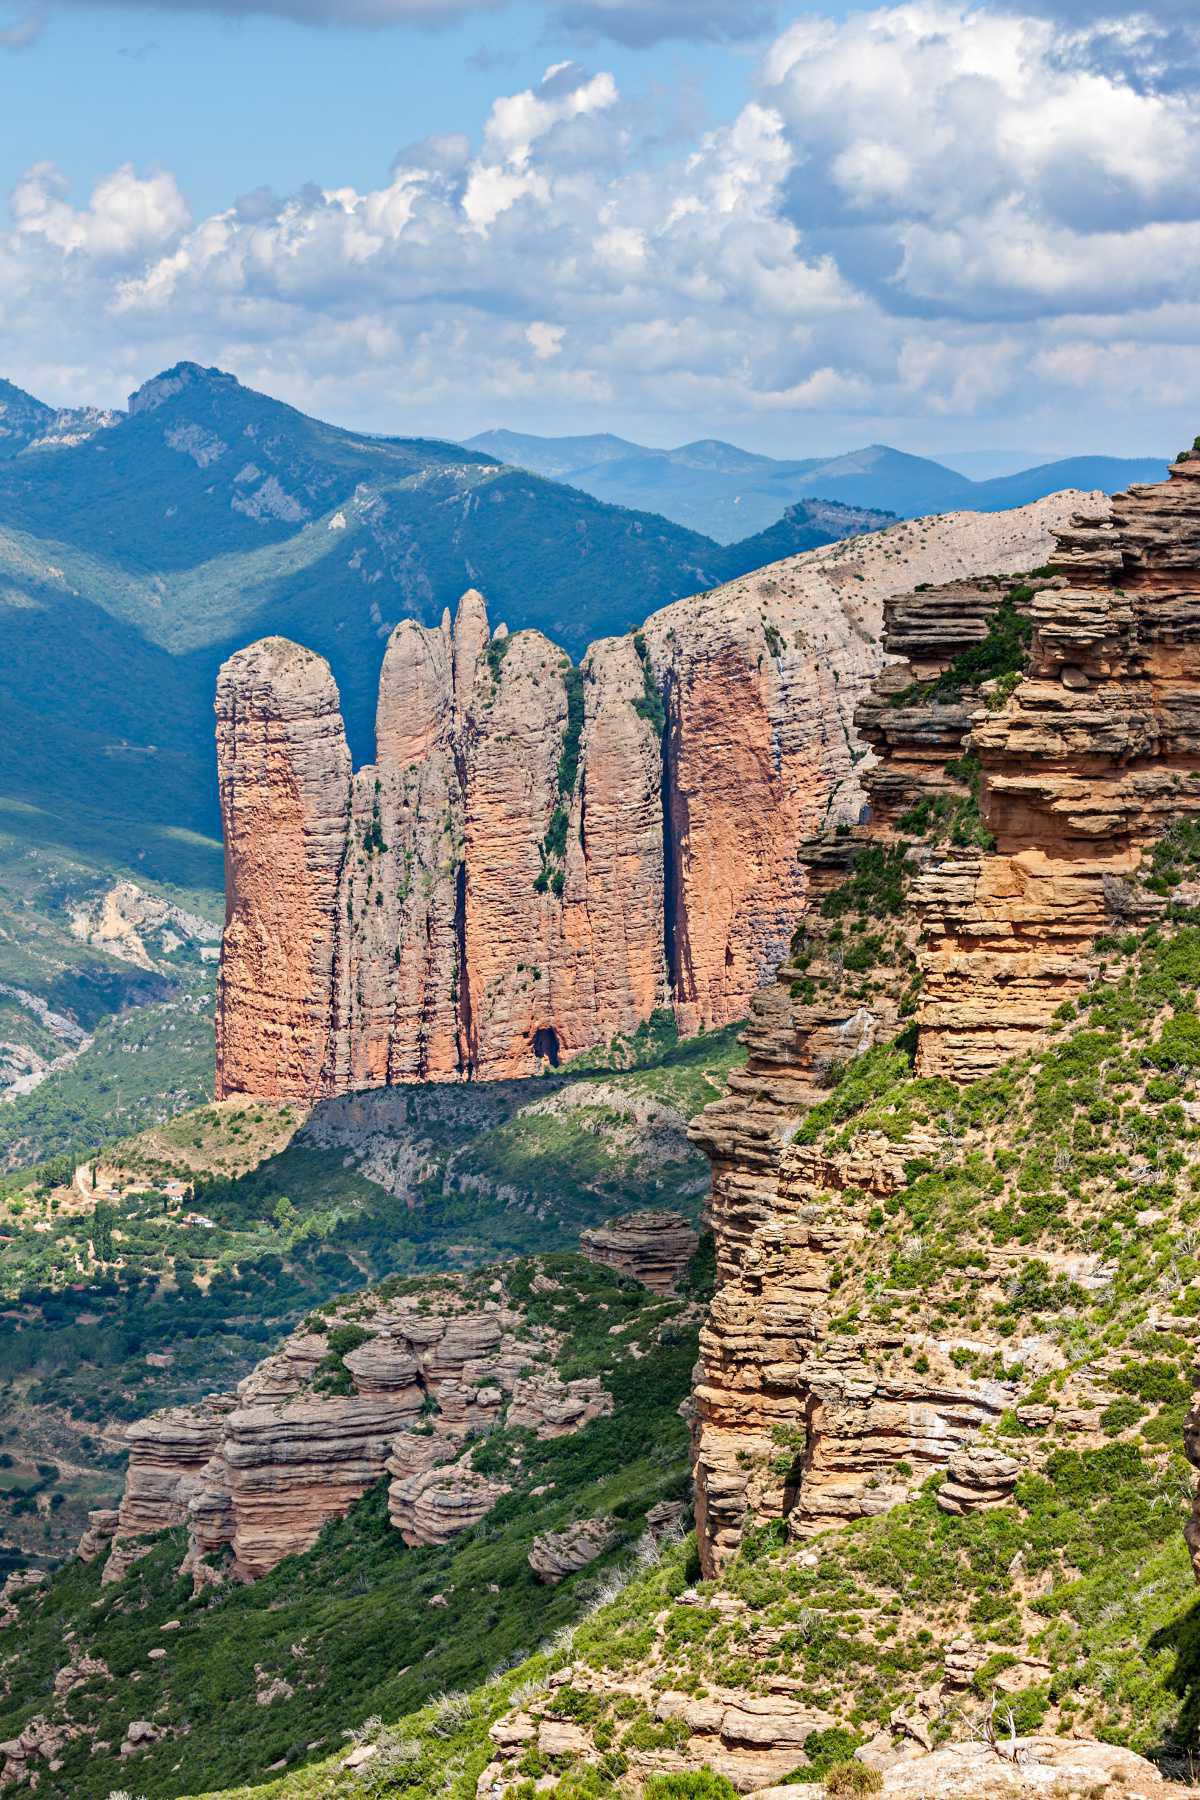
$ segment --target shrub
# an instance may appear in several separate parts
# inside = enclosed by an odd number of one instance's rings
[[[830,1770],[850,1764],[856,1750],[862,1745],[862,1738],[845,1727],[835,1726],[810,1734],[804,1743],[805,1765],[789,1778],[794,1782],[821,1782]]]
[[[652,1775],[648,1779],[643,1790],[644,1800],[736,1800],[736,1791],[727,1778],[707,1768],[696,1772]]]
[[[824,1784],[828,1795],[853,1796],[881,1793],[884,1784],[881,1774],[876,1770],[854,1759],[849,1759],[833,1766],[826,1774]]]

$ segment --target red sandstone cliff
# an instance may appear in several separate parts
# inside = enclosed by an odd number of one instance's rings
[[[1039,563],[1072,502],[1062,495],[1007,515],[953,515],[910,523],[788,560],[654,614],[641,634],[594,644],[579,669],[540,633],[490,634],[483,599],[472,590],[438,628],[403,622],[390,638],[381,675],[375,763],[351,775],[333,678],[320,658],[274,639],[237,654],[222,669],[216,701],[228,903],[218,1010],[218,1093],[308,1099],[401,1081],[518,1077],[628,1032],[668,1005],[685,1033],[744,1017],[750,996],[779,963],[804,903],[808,873],[796,847],[828,821],[856,818],[862,802],[852,715],[878,668],[882,602],[904,586]]]
[[[219,1089],[303,1097],[323,1090],[329,1054],[340,880],[349,826],[351,767],[334,681],[325,660],[283,639],[272,637],[236,654],[221,670],[216,695],[218,768],[226,847],[227,919],[223,941],[217,1005],[218,1071],[236,1071],[232,1081],[219,1074]]]

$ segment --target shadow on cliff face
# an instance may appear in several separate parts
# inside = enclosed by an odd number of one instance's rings
[[[652,1031],[537,1078],[499,1082],[413,1084],[359,1092],[319,1103],[286,1147],[240,1178],[212,1176],[197,1186],[197,1203],[221,1230],[239,1237],[278,1217],[285,1199],[289,1242],[280,1245],[286,1264],[320,1265],[328,1292],[405,1270],[469,1267],[494,1257],[577,1247],[580,1232],[628,1210],[669,1208],[695,1221],[708,1186],[708,1164],[687,1138],[688,1121],[723,1089],[729,1068],[741,1060],[737,1027],[679,1042]]]
[[[1175,1728],[1152,1754],[1152,1758],[1170,1778],[1194,1783],[1200,1771],[1200,1601],[1199,1597],[1188,1609],[1148,1638],[1147,1651],[1151,1657],[1172,1651],[1175,1658],[1174,1668],[1164,1685],[1180,1697],[1181,1705]]]

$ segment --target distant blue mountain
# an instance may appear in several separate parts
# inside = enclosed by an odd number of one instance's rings
[[[669,450],[650,449],[608,434],[548,439],[496,429],[468,439],[467,447],[565,482],[609,503],[649,510],[728,544],[767,529],[797,500],[820,499],[912,517],[950,509],[1003,510],[1073,486],[1115,492],[1135,482],[1153,482],[1166,478],[1166,460],[1083,457],[1063,459],[983,482],[932,460],[878,444],[828,459],[778,460],[716,440],[703,440]]]

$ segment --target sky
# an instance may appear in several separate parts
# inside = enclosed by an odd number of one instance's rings
[[[341,424],[390,433],[461,437],[496,426],[551,435],[606,430],[662,446],[713,435],[777,455],[825,455],[877,440],[925,454],[1167,454],[1200,433],[1200,14],[1196,0],[912,0],[866,7],[833,0],[164,0],[117,8],[88,0],[0,3],[0,373],[55,405],[118,405],[144,379],[184,357],[229,369],[245,382]]]

